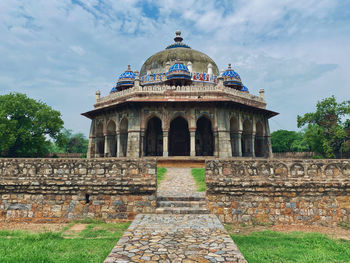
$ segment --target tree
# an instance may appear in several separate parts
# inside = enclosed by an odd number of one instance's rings
[[[0,156],[7,157],[40,157],[45,156],[48,152],[49,138],[56,139],[63,126],[63,123],[60,112],[53,109],[44,103],[27,97],[25,94],[15,93],[5,94],[0,96]]]
[[[347,131],[350,125],[350,121],[346,118],[350,116],[350,101],[345,101],[341,103],[337,103],[336,98],[333,96],[318,102],[316,106],[316,112],[311,113],[307,113],[302,116],[298,116],[297,119],[298,127],[308,126],[305,131],[305,139],[306,141],[313,151],[317,152],[327,158],[335,158],[341,151],[345,149],[349,143],[349,135]]]
[[[57,145],[59,148],[59,152],[70,153],[85,153],[87,152],[88,144],[88,139],[81,133],[79,133],[73,134],[71,130],[65,129],[63,129],[63,130],[59,135],[57,139]]]
[[[308,148],[304,140],[304,138],[303,133],[294,131],[282,130],[278,130],[276,131],[271,133],[271,138],[272,148],[273,152],[295,152],[306,151],[309,149]]]

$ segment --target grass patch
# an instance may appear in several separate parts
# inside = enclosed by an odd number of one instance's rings
[[[167,171],[167,169],[163,167],[157,167],[157,185],[159,186],[161,182],[165,177],[165,175]]]
[[[300,232],[282,233],[271,231],[262,231],[260,232],[254,232],[248,235],[231,235],[232,238],[237,245],[244,256],[249,263],[262,263],[281,262],[286,263],[290,262],[311,263],[315,262],[319,263],[340,262],[350,262],[350,241],[342,240],[335,240],[318,233],[304,233]]]
[[[205,176],[205,169],[203,168],[193,168],[191,171],[191,173],[193,177],[194,178],[196,183],[197,189],[198,192],[202,192],[206,191]]]
[[[0,231],[0,262],[6,262],[10,263],[15,262],[56,262],[61,263],[70,262],[74,263],[93,262],[102,262],[106,257],[130,224],[131,223],[109,223],[95,222],[90,224],[82,231],[76,235],[65,238],[65,231],[69,231],[65,228],[59,232],[33,233],[25,231],[10,231],[6,230]]]

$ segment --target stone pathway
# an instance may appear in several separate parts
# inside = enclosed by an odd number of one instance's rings
[[[137,262],[181,262],[185,263],[196,262],[237,262],[235,263],[247,262],[242,255],[218,219],[215,215],[211,215],[205,207],[205,193],[196,192],[196,185],[190,173],[191,168],[167,168],[167,173],[157,192],[158,214],[139,214],[118,242],[104,262],[106,263]]]

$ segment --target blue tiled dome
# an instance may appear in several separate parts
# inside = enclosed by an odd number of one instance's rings
[[[222,83],[226,86],[242,86],[242,82],[240,77],[238,73],[234,71],[231,67],[231,64],[229,64],[228,69],[222,74],[223,80],[224,78],[224,83]]]
[[[113,87],[110,92],[110,93],[117,92],[117,91],[116,87]]]
[[[123,73],[119,76],[119,79],[117,83],[116,88],[119,90],[118,88],[121,87],[132,87],[134,84],[134,82],[136,75],[131,69],[130,65],[128,65],[128,69]]]
[[[170,67],[168,72],[178,71],[182,71],[189,72],[188,68],[182,63],[178,63],[174,64],[174,65]]]
[[[242,89],[240,90],[244,92],[248,92],[249,94],[249,91],[247,87],[243,85]]]

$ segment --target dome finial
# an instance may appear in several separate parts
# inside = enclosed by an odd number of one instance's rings
[[[228,69],[231,69],[231,63],[228,64]]]
[[[128,65],[128,67],[127,71],[131,71],[131,65]]]
[[[183,38],[181,36],[181,32],[182,31],[178,30],[175,32],[176,36],[174,39],[175,42],[182,42],[183,40]]]

